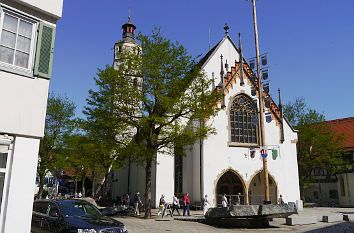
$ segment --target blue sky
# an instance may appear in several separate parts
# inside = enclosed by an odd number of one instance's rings
[[[131,20],[137,27],[137,31],[147,34],[151,32],[154,25],[160,26],[165,37],[181,42],[193,56],[207,53],[209,41],[209,27],[211,32],[211,46],[215,45],[225,35],[223,27],[227,22],[230,28],[229,32],[234,42],[238,43],[238,32],[242,34],[244,57],[250,58],[255,56],[252,13],[252,4],[244,0],[223,1],[207,0],[172,1],[166,0],[124,0],[103,0],[98,2],[83,0],[64,0],[63,16],[57,24],[53,71],[50,88],[55,93],[68,96],[77,106],[77,116],[83,116],[81,112],[90,89],[95,88],[94,79],[97,69],[113,62],[113,45],[121,39],[122,34],[121,25],[127,21],[129,8],[131,12]],[[348,0],[258,0],[257,7],[260,47],[261,53],[268,52],[270,87],[273,98],[277,101],[277,88],[281,89],[283,103],[294,100],[295,96],[303,96],[309,106],[323,113],[327,120],[349,117],[354,117],[354,75],[352,69],[354,65],[354,0]]]

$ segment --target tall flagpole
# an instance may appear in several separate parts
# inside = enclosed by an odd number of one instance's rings
[[[253,5],[253,17],[254,23],[255,43],[256,51],[257,69],[258,83],[259,105],[260,113],[259,111],[260,135],[260,143],[261,147],[265,147],[265,142],[264,121],[264,112],[263,89],[261,72],[260,67],[260,56],[259,52],[258,31],[257,26],[256,7],[255,0],[251,0]],[[263,169],[264,173],[265,193],[265,201],[269,202],[270,201],[269,196],[269,181],[268,176],[267,161],[267,157],[263,157]]]

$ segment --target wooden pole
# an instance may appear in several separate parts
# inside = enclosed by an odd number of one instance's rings
[[[258,35],[257,22],[256,11],[256,7],[255,0],[252,0],[253,6],[253,15],[254,25],[255,39],[256,55],[257,65],[258,87],[259,101],[259,105],[260,113],[259,111],[260,133],[260,143],[261,147],[265,146],[265,142],[264,121],[264,112],[263,89],[261,73],[260,66],[260,59],[259,48]],[[263,160],[264,181],[265,183],[265,201],[269,201],[269,184],[268,173],[267,164],[267,160],[266,156]]]

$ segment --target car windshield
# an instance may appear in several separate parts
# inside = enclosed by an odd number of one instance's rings
[[[80,201],[63,201],[65,202],[60,202],[59,205],[63,215],[66,217],[71,216],[97,216],[101,215],[100,211],[94,206],[91,204],[86,202]]]

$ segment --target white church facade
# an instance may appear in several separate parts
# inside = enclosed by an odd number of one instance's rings
[[[219,103],[222,108],[215,117],[211,117],[208,121],[216,130],[216,134],[210,135],[186,150],[186,157],[175,157],[157,153],[157,164],[153,166],[152,179],[152,206],[157,208],[160,197],[163,193],[169,202],[174,194],[181,194],[189,193],[191,202],[200,202],[202,197],[206,194],[215,207],[221,204],[221,195],[225,193],[231,202],[236,194],[241,193],[241,204],[261,204],[264,200],[264,185],[263,164],[260,150],[264,148],[268,155],[268,168],[270,192],[270,201],[275,204],[281,194],[285,202],[296,202],[301,209],[296,146],[297,140],[297,133],[282,116],[280,108],[266,92],[264,96],[269,102],[265,109],[266,115],[264,129],[266,146],[261,149],[259,140],[260,127],[257,120],[259,101],[259,96],[253,93],[256,83],[252,78],[254,74],[245,60],[243,58],[243,70],[240,64],[241,51],[234,43],[226,30],[225,37],[206,54],[200,61],[204,72],[209,78],[215,80],[215,84],[211,88],[217,91],[224,90],[224,101]],[[112,197],[115,199],[125,193],[144,193],[145,187],[145,169],[128,161],[125,168],[119,171],[115,171],[110,175]],[[125,43],[130,43],[134,35],[135,26],[130,22],[123,25],[123,38],[118,44],[123,47]],[[127,40],[127,30],[132,32]]]

